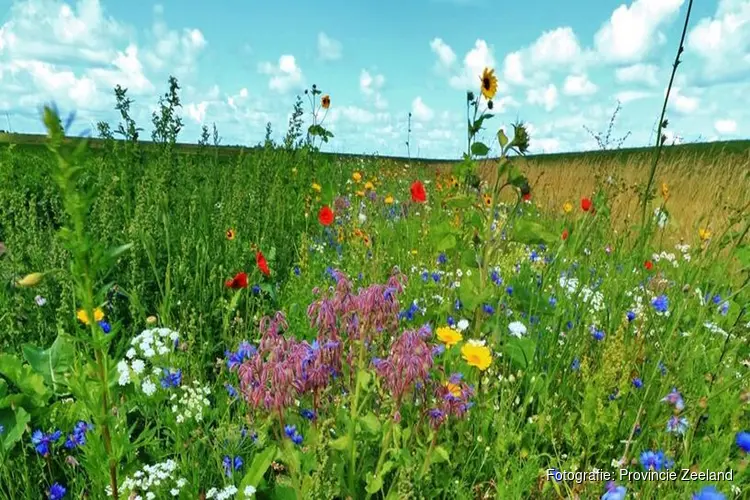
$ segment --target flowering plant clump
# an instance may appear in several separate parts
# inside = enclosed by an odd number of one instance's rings
[[[179,336],[178,332],[163,328],[145,330],[131,340],[131,347],[126,351],[125,358],[117,364],[118,382],[121,387],[132,383],[137,384],[145,395],[152,396],[160,387],[166,389],[181,382],[181,372],[172,370],[163,365],[167,364],[179,341]]]

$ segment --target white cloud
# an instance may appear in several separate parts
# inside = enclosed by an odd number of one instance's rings
[[[623,104],[650,97],[654,94],[649,92],[637,90],[626,90],[616,93],[615,96],[616,100],[618,100]]]
[[[599,30],[595,35],[594,40],[597,52],[607,61],[626,63],[640,61],[651,51],[654,46],[664,41],[664,35],[658,30],[678,12],[685,0],[634,0],[630,6],[620,5],[612,14],[610,18]]]
[[[543,106],[546,111],[551,111],[558,105],[558,92],[556,86],[550,83],[547,87],[531,89],[527,92],[527,103]]]
[[[549,154],[550,153],[554,153],[559,151],[561,145],[559,140],[555,138],[532,138],[530,145],[530,149],[534,152]]]
[[[413,100],[412,105],[412,115],[416,120],[421,121],[430,121],[434,116],[434,111],[425,104],[420,96],[418,96]]]
[[[579,58],[582,51],[576,36],[571,27],[561,27],[553,30],[544,32],[532,45],[529,49],[532,64],[537,67],[565,65],[569,65]]]
[[[189,103],[184,107],[185,111],[189,117],[199,124],[203,124],[205,120],[208,103],[209,102],[203,101],[199,103]]]
[[[448,45],[440,38],[434,38],[430,43],[430,48],[438,57],[439,64],[444,68],[450,68],[456,60],[456,55],[452,48]]]
[[[277,64],[273,64],[269,62],[264,62],[259,64],[259,72],[270,76],[269,83],[269,88],[274,91],[281,93],[285,93],[292,89],[299,88],[302,84],[303,77],[301,68],[297,65],[295,57],[287,54],[280,57]]]
[[[342,44],[338,41],[331,38],[323,32],[319,32],[317,41],[318,55],[323,60],[339,60],[342,56]]]
[[[618,82],[625,83],[640,83],[649,86],[656,86],[660,83],[657,76],[658,71],[658,67],[652,64],[637,63],[635,64],[623,67],[617,68],[615,72],[615,77]]]
[[[154,86],[145,75],[143,66],[140,61],[137,46],[133,45],[129,45],[123,52],[118,52],[112,62],[113,68],[108,69],[100,68],[94,68],[87,71],[97,80],[105,84],[109,90],[119,84],[130,92],[143,94],[154,90]]]
[[[495,68],[495,60],[490,48],[484,40],[478,39],[472,49],[468,51],[463,60],[463,64],[458,73],[450,77],[449,84],[454,88],[461,90],[466,90],[479,89],[480,85],[480,78],[482,73],[485,68]],[[498,81],[498,89],[502,92],[505,87],[502,81]]]
[[[715,121],[714,128],[716,132],[723,135],[726,134],[731,134],[735,133],[737,129],[737,125],[735,120],[730,119],[720,119]]]
[[[715,16],[701,19],[689,33],[687,39],[687,48],[705,59],[706,64],[704,69],[707,76],[711,79],[717,79],[750,69],[750,2],[746,0],[719,0]]]
[[[684,95],[679,87],[673,87],[670,96],[670,102],[669,100],[670,107],[680,114],[690,114],[698,109],[700,102],[698,98]]]
[[[516,84],[523,84],[525,80],[523,70],[523,66],[520,52],[516,51],[505,56],[504,63],[503,74],[505,79],[509,82]]]
[[[193,28],[186,28],[180,31],[170,29],[162,19],[163,9],[154,9],[156,17],[152,29],[152,35],[154,39],[154,46],[149,50],[145,50],[143,54],[144,62],[150,67],[156,70],[167,70],[172,74],[179,77],[189,74],[195,70],[198,58],[208,43],[200,30]]]
[[[569,75],[564,82],[563,91],[564,94],[572,96],[580,96],[593,94],[597,92],[598,88],[595,84],[591,82],[585,74],[581,74],[579,75]]]
[[[361,91],[368,99],[372,100],[376,108],[381,110],[387,108],[388,104],[380,92],[385,82],[385,77],[381,74],[371,75],[368,71],[363,69],[360,74],[359,82]]]

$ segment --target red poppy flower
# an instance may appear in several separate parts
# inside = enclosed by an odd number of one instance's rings
[[[256,262],[259,270],[266,276],[270,276],[270,270],[266,259],[261,251],[256,251]]]
[[[563,241],[567,240],[569,233],[568,229],[564,229],[561,236]]]
[[[318,219],[321,224],[325,226],[328,226],[332,224],[334,220],[334,213],[329,206],[325,205],[320,210],[318,215]]]
[[[225,282],[226,287],[233,289],[247,288],[248,284],[247,274],[245,272],[241,272],[236,274],[233,278]]]
[[[422,203],[426,202],[426,192],[423,183],[418,180],[413,182],[410,189],[411,191],[411,197],[413,201],[418,203]]]
[[[654,265],[652,261],[648,260],[646,260],[644,264],[644,266],[646,269],[646,270],[650,271],[653,269]]]
[[[581,207],[583,211],[587,212],[591,210],[593,204],[590,198],[582,198],[581,201]]]
[[[529,193],[525,193],[527,194],[523,194],[522,199],[525,201],[530,201],[531,197],[531,194]]]

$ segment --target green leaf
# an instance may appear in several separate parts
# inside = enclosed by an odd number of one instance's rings
[[[43,377],[45,383],[52,388],[54,392],[59,394],[59,389],[66,387],[66,379],[68,374],[72,368],[75,356],[75,348],[70,336],[61,332],[50,347],[45,350],[40,349],[30,344],[25,344],[22,349],[24,357],[35,372]]]
[[[502,148],[505,148],[509,142],[509,138],[506,135],[503,129],[500,129],[497,134],[498,141]]]
[[[349,435],[345,435],[334,440],[329,443],[330,447],[333,449],[341,451],[344,450],[349,449],[351,445],[351,441]]]
[[[110,250],[109,251],[109,255],[111,258],[115,258],[131,249],[134,246],[132,242],[127,244],[121,245]]]
[[[358,381],[360,386],[363,390],[367,390],[372,379],[372,377],[369,371],[364,369],[358,371],[357,376]]]
[[[376,493],[382,489],[383,485],[383,479],[382,475],[375,476],[372,472],[367,472],[366,477],[366,492],[371,495]]]
[[[276,446],[271,445],[255,455],[248,469],[239,486],[239,491],[242,492],[248,486],[257,487],[276,456],[277,450]]]
[[[12,448],[15,443],[21,440],[26,427],[30,421],[31,417],[23,407],[19,407],[14,410],[8,408],[0,410],[0,425],[4,426],[4,431],[0,436],[0,449],[8,451]]]
[[[449,250],[455,248],[457,244],[457,240],[455,234],[448,234],[440,240],[436,247],[436,251],[441,252]]]
[[[471,153],[476,156],[486,156],[489,152],[489,147],[481,142],[474,142],[471,147]]]
[[[37,407],[44,406],[51,395],[44,382],[44,378],[40,375],[34,372],[29,365],[25,365],[17,358],[8,354],[0,354],[0,374],[6,378],[23,393],[23,395],[29,398],[31,404]]]
[[[526,369],[531,362],[533,358],[536,345],[534,341],[528,337],[512,337],[506,342],[505,350],[508,357],[517,368]]]
[[[377,416],[371,412],[366,415],[360,418],[360,421],[366,430],[371,433],[375,434],[379,432],[381,428],[381,424]]]
[[[545,228],[542,224],[532,221],[521,219],[514,223],[511,239],[517,242],[531,245],[538,244],[553,244],[557,239],[557,237]]]
[[[450,464],[449,453],[443,446],[437,446],[434,450],[432,461],[432,463],[437,463],[446,462]]]
[[[468,209],[473,205],[475,200],[471,197],[462,195],[458,195],[443,200],[447,208],[462,209]]]

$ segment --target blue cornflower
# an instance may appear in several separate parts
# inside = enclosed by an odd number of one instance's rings
[[[452,316],[448,316],[447,321],[448,326],[452,326],[451,327],[455,326],[456,322],[454,318]]]
[[[508,286],[506,289],[506,292],[508,295],[512,295],[513,293],[513,288],[512,286]]]
[[[230,398],[235,398],[239,395],[237,391],[233,386],[229,384],[225,384],[225,387]]]
[[[73,449],[77,447],[83,446],[86,442],[86,433],[93,427],[84,421],[79,421],[74,427],[73,432],[69,435],[64,444],[65,448],[69,449]]]
[[[670,417],[667,423],[667,432],[676,433],[674,434],[684,435],[686,431],[689,424],[687,418],[683,417],[679,417],[675,415]]]
[[[437,283],[440,281],[441,277],[439,273],[435,272],[433,272],[431,276],[434,282]]]
[[[67,492],[66,488],[62,485],[58,483],[55,483],[50,486],[48,494],[49,500],[61,500],[65,496]]]
[[[454,303],[454,308],[455,310],[459,310],[463,307],[462,302],[458,299],[456,299]]]
[[[445,352],[445,347],[443,344],[439,344],[434,346],[433,345],[432,352],[433,357],[437,357]]]
[[[164,375],[161,379],[161,387],[167,389],[171,387],[178,387],[181,383],[182,377],[182,373],[181,368],[173,372],[170,371],[165,368],[163,371]]]
[[[555,297],[550,297],[549,300],[549,304],[551,307],[555,307],[556,306],[558,301],[557,300]]]
[[[717,294],[715,294],[712,298],[712,302],[717,305],[721,302],[721,295]]]
[[[297,266],[295,266],[293,271],[296,276],[300,276],[301,272],[300,268]]]
[[[638,377],[634,377],[632,381],[632,385],[637,389],[638,389],[642,388],[643,384],[642,380]]]
[[[254,284],[251,289],[252,293],[256,295],[260,294],[261,290],[260,286],[256,284]]]
[[[103,320],[98,322],[98,323],[102,330],[105,334],[109,334],[111,331],[111,325],[106,321]]]
[[[421,275],[423,282],[428,282],[429,278],[429,272],[427,271],[423,271]]]
[[[227,455],[223,457],[223,465],[226,477],[231,477],[235,471],[239,471],[242,467],[244,463],[240,456],[231,457]]]
[[[624,500],[626,495],[627,490],[624,486],[620,485],[616,485],[614,481],[609,481],[606,486],[606,492],[602,495],[601,500]]]
[[[580,368],[580,361],[578,357],[575,357],[572,362],[571,365],[571,370],[574,371],[578,371]]]
[[[45,457],[49,455],[53,443],[59,440],[62,434],[60,430],[56,430],[55,432],[48,434],[44,434],[41,430],[37,430],[32,433],[31,442],[35,447],[36,452]]]
[[[665,365],[664,365],[662,361],[659,361],[657,366],[658,366],[659,369],[662,376],[666,375],[667,371],[667,369]]]
[[[703,488],[696,493],[692,495],[692,500],[725,500],[725,495],[718,491],[712,484]]]
[[[302,435],[298,433],[295,425],[285,425],[285,433],[294,443],[298,445],[302,443],[303,439]]]
[[[445,253],[440,253],[437,259],[437,263],[440,264],[445,264],[447,261],[447,257]]]
[[[566,324],[566,328],[567,330],[571,330],[573,328],[574,324],[572,321],[567,321]]]
[[[729,303],[728,301],[724,301],[721,305],[719,309],[720,314],[724,316],[725,316],[728,314],[729,308]]]
[[[494,314],[495,310],[490,304],[484,304],[483,309],[486,314],[490,315]]]
[[[652,301],[652,305],[658,313],[667,313],[669,304],[667,296],[662,294],[656,297]]]
[[[631,311],[628,311],[626,315],[627,317],[628,322],[632,322],[636,317],[636,316],[635,312]]]
[[[640,462],[642,466],[646,471],[651,470],[660,471],[664,466],[665,460],[665,456],[663,451],[654,451],[648,450],[641,453],[640,458]]]
[[[494,270],[493,270],[491,274],[491,278],[492,282],[499,286],[503,284],[503,280],[498,271]]]
[[[736,443],[739,448],[746,453],[750,453],[750,432],[745,431],[737,432],[736,439]]]
[[[598,341],[602,341],[605,337],[605,334],[603,330],[597,329],[594,327],[592,327],[592,335],[594,339]]]
[[[300,411],[300,415],[304,418],[308,420],[313,420],[317,417],[314,411],[309,409],[303,409]]]
[[[2,435],[5,431],[5,427],[2,425],[0,425],[0,435]]]

